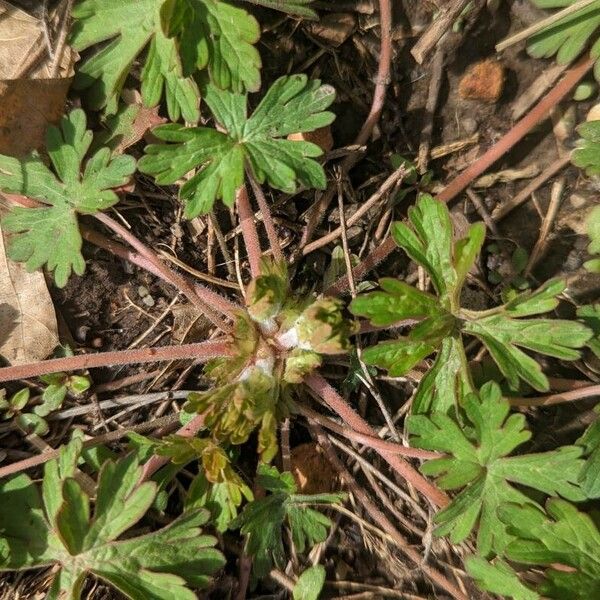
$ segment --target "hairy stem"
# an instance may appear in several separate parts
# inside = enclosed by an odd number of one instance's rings
[[[97,246],[102,248],[123,259],[151,273],[170,284],[175,286],[183,293],[187,295],[193,288],[193,294],[196,298],[193,302],[198,306],[198,298],[203,304],[198,307],[213,306],[229,318],[233,319],[233,312],[240,307],[215,292],[199,284],[192,284],[164,264],[148,247],[143,244],[132,234],[109,217],[105,216],[111,224],[104,223],[115,231],[111,225],[115,225],[120,230],[116,232],[138,250],[143,248],[144,252],[134,252],[124,246],[89,228],[84,225],[80,225],[80,231],[83,238]],[[25,196],[14,194],[3,194],[9,201],[24,206],[32,208],[42,206],[43,204]],[[218,315],[213,315],[221,322]],[[185,289],[180,286],[183,281]]]
[[[481,156],[469,167],[462,172],[447,185],[438,196],[439,201],[448,202],[453,199],[469,185],[473,180],[484,172],[501,157],[514,147],[517,143],[539,123],[548,117],[551,111],[577,84],[586,74],[593,65],[594,61],[590,57],[585,57],[565,73],[564,77],[557,84],[529,113],[518,122],[497,142]]]
[[[366,446],[370,448],[399,455],[427,460],[437,459],[445,456],[439,453],[416,448],[406,447],[394,442],[389,442],[378,437],[361,433],[343,426],[307,407],[296,404],[296,409],[299,414],[316,422],[320,425],[342,436]]]
[[[304,381],[312,391],[322,398],[331,409],[340,416],[349,427],[362,434],[372,437],[377,437],[376,433],[368,424],[330,385],[324,378],[317,374],[312,374],[306,377]],[[436,506],[445,507],[449,502],[448,496],[420,474],[407,462],[398,455],[378,448],[373,448],[390,466],[393,470],[419,491]]]
[[[229,344],[222,339],[178,346],[167,346],[118,351],[106,352],[53,359],[32,363],[0,368],[0,383],[20,379],[26,379],[57,372],[67,372],[78,370],[110,366],[187,359],[193,359],[197,361],[207,361],[214,358],[230,356],[231,352]]]
[[[83,446],[84,450],[101,444],[105,444],[117,441],[128,435],[132,431],[143,433],[171,425],[176,422],[178,418],[177,414],[171,414],[132,427],[119,429],[84,441]],[[0,479],[13,475],[34,467],[42,465],[51,460],[58,458],[60,451],[60,447],[50,451],[15,462],[0,468]]]
[[[261,187],[249,170],[247,170],[247,174],[261,213],[263,223],[274,259],[279,262],[284,262],[285,260],[277,234],[268,203]]]
[[[260,275],[260,262],[262,254],[257,229],[254,220],[254,214],[251,208],[246,186],[242,186],[238,191],[236,197],[236,203],[240,220],[240,225],[247,252],[252,277],[255,278]]]

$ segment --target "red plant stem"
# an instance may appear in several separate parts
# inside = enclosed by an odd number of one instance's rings
[[[82,237],[91,243],[153,274],[164,281],[177,287],[171,278],[166,279],[165,273],[156,268],[153,263],[140,254],[107,237],[92,229],[82,226],[80,228]],[[236,311],[241,309],[241,307],[225,297],[202,285],[197,283],[191,283],[197,296],[203,301],[216,309],[228,318],[233,319]]]
[[[592,66],[594,61],[589,58],[583,58],[578,63],[568,70],[560,81],[533,109],[514,126],[495,144],[469,167],[449,183],[436,198],[443,202],[449,202],[467,187],[471,182],[511,149],[532,129],[549,115],[551,110],[569,93]],[[397,247],[391,237],[387,237],[382,244],[373,251],[358,265],[353,269],[354,279],[359,280],[368,272],[385,259]],[[345,275],[324,293],[330,295],[338,295],[348,289],[348,279]]]
[[[124,227],[106,214],[100,212],[93,215],[95,218],[121,237],[146,259],[161,273],[166,280],[170,280],[196,307],[200,309],[203,313],[213,324],[226,333],[230,333],[232,330],[231,326],[227,323],[205,302],[199,298],[195,291],[193,286],[183,277],[165,265],[155,253]]]
[[[330,385],[322,376],[313,373],[304,379],[309,388],[325,401],[329,407],[343,419],[346,424],[357,432],[370,437],[377,437],[376,433],[360,415],[352,409],[344,399]],[[434,504],[441,508],[449,504],[448,496],[416,471],[411,465],[396,454],[377,448],[373,448],[390,466],[393,470],[419,491]]]
[[[406,447],[394,442],[389,442],[378,437],[364,434],[342,426],[328,418],[309,408],[297,404],[296,409],[299,414],[316,422],[330,430],[349,439],[374,449],[383,451],[399,455],[427,460],[442,458],[444,454],[416,448]]]
[[[205,342],[175,346],[168,346],[106,352],[53,359],[32,363],[0,368],[0,383],[20,379],[26,379],[57,372],[70,371],[110,366],[175,360],[184,359],[193,359],[197,361],[206,361],[214,358],[231,356],[231,351],[228,343],[221,339]]]
[[[242,233],[247,252],[252,277],[255,278],[260,275],[260,263],[262,252],[253,213],[249,199],[246,186],[242,186],[237,192],[236,201]]]
[[[380,118],[383,108],[389,83],[392,52],[392,40],[391,36],[392,24],[392,13],[390,0],[379,0],[379,13],[381,37],[380,46],[380,52],[376,84],[371,106],[370,111],[354,143],[360,146],[366,144]],[[346,161],[348,165],[353,165],[358,157],[354,156],[351,158],[347,157]]]
[[[261,213],[263,223],[274,259],[278,262],[284,262],[285,260],[275,227],[270,209],[264,193],[260,185],[255,179],[250,170],[247,170],[247,174]]]
[[[594,385],[580,388],[565,392],[534,398],[525,398],[517,397],[507,398],[512,406],[545,406],[574,401],[593,397],[600,396],[600,385]]]
[[[157,471],[165,465],[171,460],[169,457],[157,455],[154,455],[144,464],[139,483],[146,481]],[[197,415],[185,425],[176,431],[175,434],[181,437],[194,437],[204,426],[205,415],[203,413]]]
[[[468,600],[468,598],[436,569],[428,565],[421,555],[396,528],[393,524],[375,504],[340,460],[324,432],[318,425],[312,423],[312,427],[329,463],[338,471],[342,480],[356,499],[365,509],[370,518],[377,524],[380,529],[393,539],[395,543],[401,550],[430,580],[457,600]]]
[[[380,51],[376,84],[369,113],[363,125],[354,142],[355,145],[362,146],[366,144],[380,118],[383,108],[389,83],[392,52],[392,39],[391,35],[392,23],[392,13],[390,0],[379,0],[379,11],[381,35]],[[336,192],[336,185],[330,185],[310,212],[311,216],[316,216],[317,218],[309,218],[298,248],[302,249],[309,242],[313,235],[315,230]],[[353,153],[345,157],[341,164],[341,172],[343,177],[358,161],[359,154]]]

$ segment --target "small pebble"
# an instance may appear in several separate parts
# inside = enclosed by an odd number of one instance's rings
[[[464,99],[469,99],[478,100],[489,103],[494,103],[498,101],[502,93],[504,85],[504,68],[498,61],[491,59],[487,59],[471,66],[462,78],[459,85],[459,96]]]
[[[153,307],[155,304],[155,300],[149,295],[147,295],[142,298],[142,303],[149,307]]]
[[[579,194],[575,193],[570,195],[569,200],[572,206],[577,209],[583,207],[586,203],[587,202],[586,198]]]
[[[462,128],[467,135],[472,135],[477,132],[479,125],[476,119],[469,117],[465,117],[461,122]]]
[[[75,336],[76,340],[82,343],[86,341],[89,332],[91,328],[89,326],[85,325],[80,325],[75,331]]]

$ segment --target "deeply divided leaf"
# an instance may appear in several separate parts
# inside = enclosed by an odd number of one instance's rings
[[[523,506],[508,504],[500,507],[499,516],[515,539],[510,542],[505,550],[507,558],[518,563],[548,567],[545,573],[546,578],[539,589],[542,596],[550,598],[577,600],[586,600],[600,595],[600,533],[595,523],[587,514],[580,512],[569,502],[556,498],[546,502],[546,513],[539,507],[533,505]]]
[[[228,207],[233,205],[237,190],[243,185],[246,169],[250,169],[257,181],[286,192],[294,192],[299,184],[309,187],[325,188],[326,180],[322,166],[313,159],[323,154],[319,147],[309,142],[281,139],[291,133],[312,131],[333,122],[334,114],[326,111],[335,98],[333,89],[317,80],[310,81],[303,74],[279,78],[267,92],[252,115],[248,117],[246,96],[208,85],[205,99],[222,131],[204,127],[188,128],[173,124],[158,127],[153,130],[154,135],[166,143],[149,145],[139,164],[140,170],[153,175],[159,184],[172,184],[196,168],[197,173],[182,185],[180,195],[185,204],[185,214],[189,218],[210,212],[216,200],[221,199]]]
[[[111,111],[116,110],[121,88],[137,57],[147,48],[147,52],[142,74],[142,97],[147,106],[157,106],[164,93],[170,118],[175,121],[181,116],[188,122],[197,122],[199,115],[199,90],[193,76],[195,71],[207,69],[211,79],[217,86],[240,92],[245,90],[256,91],[260,85],[260,57],[254,45],[259,39],[260,32],[257,21],[244,10],[221,0],[140,0],[136,2],[124,2],[120,0],[82,0],[73,8],[74,26],[71,42],[77,50],[84,50],[104,41],[110,41],[84,62],[78,72],[75,84],[77,88],[88,90],[88,101],[93,108],[100,108],[107,105]]]
[[[330,519],[309,505],[326,505],[342,501],[344,494],[326,494],[304,495],[296,494],[296,488],[291,473],[280,473],[273,467],[258,465],[259,484],[271,493],[246,505],[243,511],[231,525],[232,530],[239,528],[246,537],[245,551],[254,558],[253,569],[258,578],[265,576],[274,565],[282,567],[285,556],[283,526],[287,525],[290,529],[296,549],[301,552],[326,538],[331,524]]]
[[[507,456],[530,438],[530,434],[526,429],[524,416],[517,413],[509,416],[510,404],[501,397],[500,389],[494,382],[482,386],[479,396],[472,394],[468,395],[464,404],[465,415],[474,431],[472,437],[449,416],[438,412],[430,416],[416,415],[409,417],[408,426],[414,446],[446,453],[450,456],[427,462],[422,469],[423,473],[437,477],[437,484],[444,489],[463,489],[445,509],[436,514],[435,520],[438,524],[437,535],[449,535],[454,543],[462,542],[478,524],[477,549],[482,556],[501,554],[511,539],[504,526],[497,520],[497,510],[502,503],[535,504],[533,500],[516,488],[513,484],[529,487],[549,495],[557,494],[574,501],[581,501],[586,497],[578,486],[577,478],[583,464],[581,448],[574,446],[563,447],[555,451],[517,456]]]
[[[45,265],[53,272],[56,283],[60,288],[64,286],[72,272],[81,275],[85,269],[85,262],[81,253],[82,239],[78,224],[77,214],[92,214],[109,208],[118,202],[118,195],[111,189],[124,185],[135,170],[134,158],[125,155],[112,158],[109,148],[101,148],[85,162],[85,157],[92,140],[92,133],[86,129],[86,117],[82,110],[76,109],[62,119],[60,127],[50,126],[47,133],[47,150],[56,175],[44,163],[37,152],[22,160],[0,154],[0,190],[25,196],[38,201],[41,205],[35,208],[13,207],[2,222],[3,228],[12,234],[8,251],[10,258],[25,263],[28,270],[32,271]]]
[[[580,358],[579,349],[588,342],[592,334],[589,328],[575,321],[525,318],[551,311],[558,305],[558,297],[566,287],[561,280],[551,280],[534,291],[528,291],[513,298],[505,305],[485,311],[468,310],[460,306],[461,294],[467,275],[475,263],[484,240],[483,224],[471,225],[465,237],[456,241],[447,206],[424,194],[409,211],[409,224],[394,223],[393,235],[396,242],[430,277],[438,297],[416,289],[403,282],[387,278],[380,280],[381,290],[360,295],[352,302],[350,309],[355,315],[367,317],[376,326],[415,325],[409,333],[364,350],[363,357],[366,363],[387,369],[392,376],[402,376],[431,354],[438,352],[433,366],[420,381],[413,403],[413,412],[447,411],[460,404],[461,397],[474,389],[463,345],[465,335],[475,336],[484,344],[511,388],[517,390],[522,380],[541,392],[547,390],[549,385],[539,363],[522,349],[570,361]]]
[[[156,485],[150,482],[140,483],[141,469],[136,455],[130,455],[116,462],[107,461],[100,472],[93,511],[91,499],[76,479],[75,466],[81,450],[81,441],[77,439],[62,450],[59,459],[47,463],[41,493],[36,484],[24,474],[0,483],[4,507],[0,515],[0,571],[54,566],[53,578],[47,598],[79,600],[86,575],[92,574],[110,584],[129,598],[144,598],[193,600],[197,596],[186,586],[202,587],[208,583],[210,575],[224,564],[222,554],[214,549],[216,539],[201,534],[200,526],[206,522],[209,513],[202,509],[190,511],[158,531],[122,540],[117,538],[137,524],[151,505],[156,495]]]

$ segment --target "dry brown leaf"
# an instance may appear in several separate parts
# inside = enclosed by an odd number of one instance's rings
[[[67,94],[73,75],[73,65],[76,55],[67,45],[60,51],[61,57],[57,75],[52,77],[52,61],[44,39],[42,22],[10,4],[4,0],[0,0],[0,153],[21,157],[27,154],[33,149],[42,148],[48,123],[57,123],[63,113]]]
[[[57,324],[54,309],[50,295],[47,289],[43,273],[39,271],[28,273],[22,264],[11,261],[6,257],[6,239],[0,231],[0,355],[12,364],[20,364],[38,361],[46,358],[59,343]],[[0,209],[0,215],[4,214]]]

